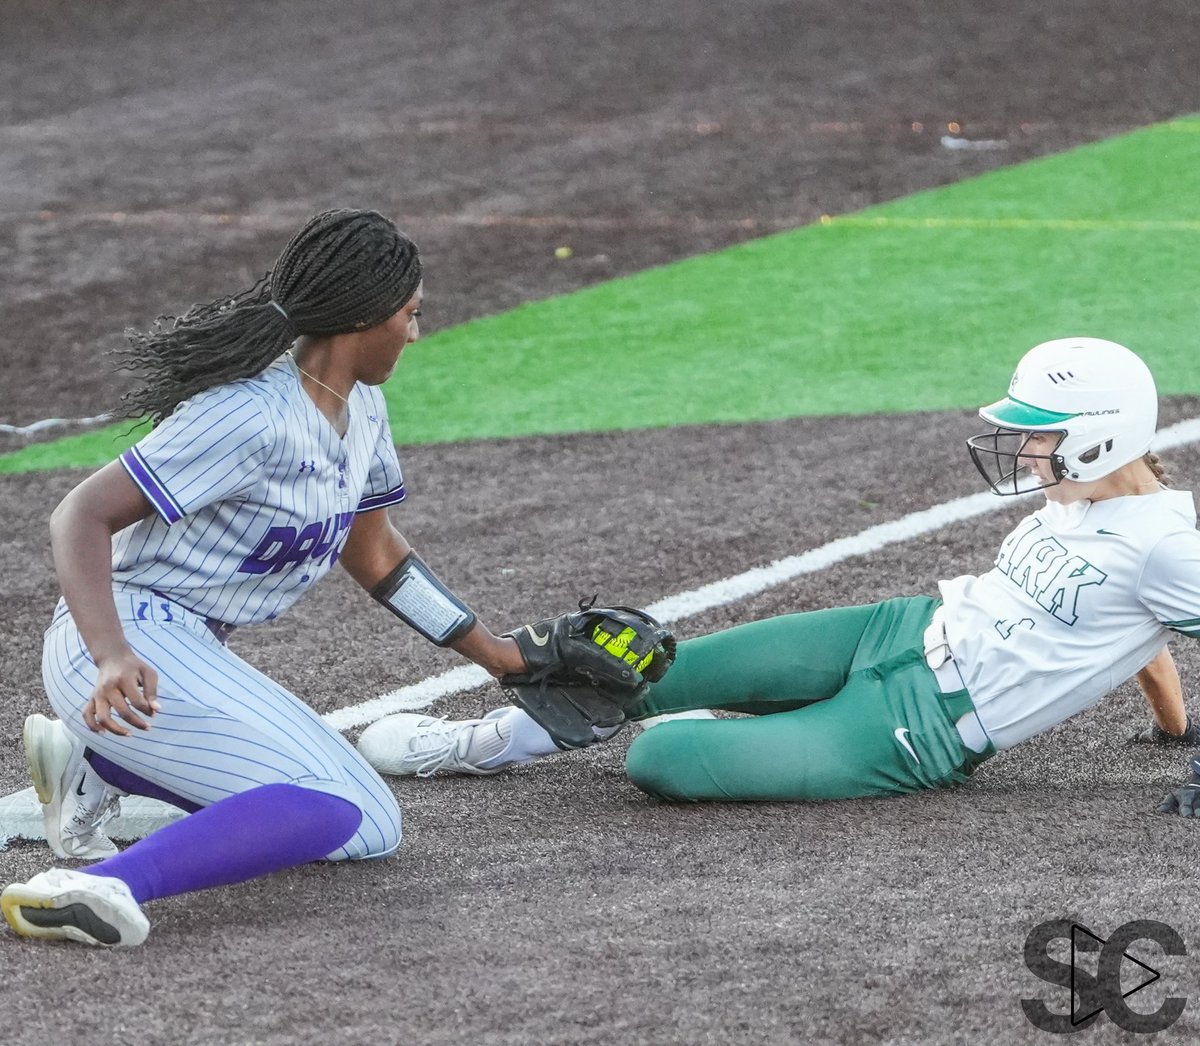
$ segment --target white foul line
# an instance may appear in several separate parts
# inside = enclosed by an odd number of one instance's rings
[[[803,575],[817,572],[852,557],[872,553],[888,545],[907,540],[952,524],[1003,508],[1015,503],[988,491],[955,499],[831,542],[817,548],[660,600],[644,609],[667,625],[777,586]],[[327,713],[322,718],[338,731],[366,725],[393,713],[427,707],[436,700],[486,684],[493,677],[477,665],[464,665],[370,700]],[[40,809],[32,788],[0,799],[0,848],[9,837],[43,838]],[[131,796],[122,806],[134,808],[112,822],[107,831],[115,839],[137,838],[181,815],[176,809],[152,801]],[[1153,446],[1157,452],[1200,441],[1200,417],[1175,424],[1159,432]]]

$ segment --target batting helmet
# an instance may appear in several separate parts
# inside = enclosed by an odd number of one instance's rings
[[[1019,361],[1005,398],[979,409],[980,416],[996,428],[991,432],[975,436],[966,441],[974,463],[997,494],[1015,494],[1054,485],[1065,479],[1092,483],[1147,453],[1156,431],[1158,402],[1156,386],[1148,367],[1135,353],[1120,344],[1096,338],[1078,337],[1049,341],[1035,346]],[[1030,433],[1059,433],[1059,441],[1049,453],[1036,454],[1026,451]],[[1054,480],[1043,480],[1020,459],[1048,458]]]

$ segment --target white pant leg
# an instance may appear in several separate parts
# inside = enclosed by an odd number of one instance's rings
[[[357,805],[364,815],[356,835],[328,859],[380,857],[396,849],[401,839],[401,813],[389,787],[344,738],[294,695],[229,651],[208,630],[202,619],[151,594],[126,591],[117,594],[118,608],[130,646],[158,672],[161,711],[153,717],[150,731],[133,730],[128,737],[89,731],[81,716],[98,677],[96,668],[69,613],[60,615],[45,635],[42,675],[53,707],[65,724],[93,750],[140,776],[202,806],[269,783],[291,783],[335,795]]]

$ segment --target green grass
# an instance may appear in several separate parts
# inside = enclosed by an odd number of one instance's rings
[[[1200,393],[1194,330],[1200,273],[1200,208],[1193,173],[1200,168],[1200,118],[1189,117],[883,205],[520,308],[436,334],[410,348],[386,390],[397,441],[409,443],[830,414],[971,408],[1000,394],[1020,353],[1040,340],[1073,334],[1107,337],[1130,345],[1150,362],[1164,394]],[[130,441],[112,437],[127,425],[0,456],[0,472],[103,464]]]

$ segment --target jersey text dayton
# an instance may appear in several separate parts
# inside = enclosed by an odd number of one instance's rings
[[[298,531],[292,526],[275,526],[270,528],[253,552],[242,561],[238,568],[239,572],[253,574],[277,573],[290,564],[298,565],[308,560],[316,562],[332,552],[330,565],[336,562],[341,546],[355,515],[352,511],[338,514],[323,521],[308,524]]]

